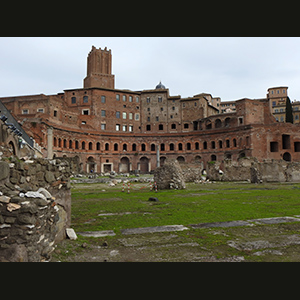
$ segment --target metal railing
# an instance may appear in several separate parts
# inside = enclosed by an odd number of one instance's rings
[[[34,146],[34,142],[33,139],[31,139],[22,127],[18,122],[11,114],[9,111],[1,101],[0,102],[0,118],[4,123],[7,127],[8,127],[17,135],[21,137],[32,147]]]

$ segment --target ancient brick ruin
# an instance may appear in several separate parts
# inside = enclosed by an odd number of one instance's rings
[[[176,159],[179,163],[200,164],[206,169],[210,161],[221,163],[228,159],[235,163],[244,158],[255,158],[261,162],[266,159],[291,162],[300,161],[300,143],[299,124],[277,122],[272,109],[287,98],[287,87],[270,88],[265,98],[257,99],[245,98],[231,102],[235,110],[220,112],[220,98],[207,93],[201,93],[183,99],[180,95],[171,96],[168,89],[161,82],[153,89],[137,91],[115,89],[112,71],[112,50],[98,49],[93,46],[87,58],[87,75],[84,80],[84,87],[71,89],[52,95],[32,95],[0,98],[2,102],[15,117],[26,131],[41,148],[42,155],[50,159],[57,157],[75,157],[79,160],[82,172],[103,173],[113,171],[120,173],[149,173],[166,161]]]

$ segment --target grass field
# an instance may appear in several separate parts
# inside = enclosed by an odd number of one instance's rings
[[[300,214],[300,203],[299,198],[300,184],[262,184],[258,185],[246,183],[230,183],[188,184],[186,190],[165,190],[156,192],[150,192],[147,184],[133,183],[129,194],[121,191],[122,186],[110,187],[106,184],[76,184],[72,190],[72,227],[77,231],[108,230],[113,230],[117,232],[121,229],[130,228],[180,224],[184,225],[208,222],[216,222],[270,217],[289,216]],[[152,196],[158,197],[159,202],[151,202],[147,200]]]
[[[66,239],[58,245],[53,254],[53,261],[97,261],[101,262],[106,261],[132,262],[137,261],[178,261],[182,262],[201,261],[300,261],[300,222],[295,222],[279,224],[218,228],[193,228],[187,225],[202,223],[300,215],[300,184],[272,184],[227,183],[220,182],[208,184],[187,184],[187,190],[167,190],[150,193],[148,184],[132,183],[131,193],[121,192],[123,186],[110,187],[106,184],[74,184],[72,190],[72,215],[71,226],[76,232],[106,230],[114,230],[116,235],[96,238],[79,235],[76,241]],[[161,225],[183,225],[188,226],[188,230],[176,232],[152,233],[133,235],[125,235],[120,232],[121,229],[142,227],[160,226]],[[151,195],[158,198],[160,202],[151,202],[147,200]]]

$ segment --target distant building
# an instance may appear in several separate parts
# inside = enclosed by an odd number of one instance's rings
[[[300,161],[300,133],[298,124],[280,124],[281,116],[275,109],[280,110],[287,96],[287,87],[269,88],[267,97],[262,99],[244,99],[222,102],[220,98],[207,93],[197,94],[191,97],[183,98],[179,95],[171,96],[168,89],[161,81],[152,89],[134,91],[115,88],[114,76],[112,72],[112,51],[97,49],[93,46],[87,58],[87,75],[84,80],[84,88],[69,89],[55,95],[31,95],[0,98],[2,102],[18,121],[22,122],[23,127],[42,148],[43,155],[48,158],[66,156],[79,158],[84,172],[133,172],[148,173],[157,167],[157,152],[159,148],[159,160],[162,165],[167,159],[176,159],[181,163],[202,163],[205,167],[208,162],[228,159],[237,160],[246,157],[255,157],[260,161],[267,159],[294,161]],[[295,123],[299,120],[298,109],[300,102],[293,103]]]

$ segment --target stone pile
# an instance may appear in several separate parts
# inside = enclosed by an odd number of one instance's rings
[[[69,162],[61,160],[48,160],[40,158],[31,160],[21,159],[14,157],[9,158],[3,158],[0,162],[0,261],[43,261],[49,259],[57,241],[62,240],[65,236],[66,227],[69,227],[70,219],[71,195],[69,178],[72,173]]]
[[[185,189],[185,183],[182,171],[179,162],[176,160],[172,161],[168,161],[162,166],[155,169],[154,174],[154,180],[157,184],[158,189],[162,190],[163,189]]]

